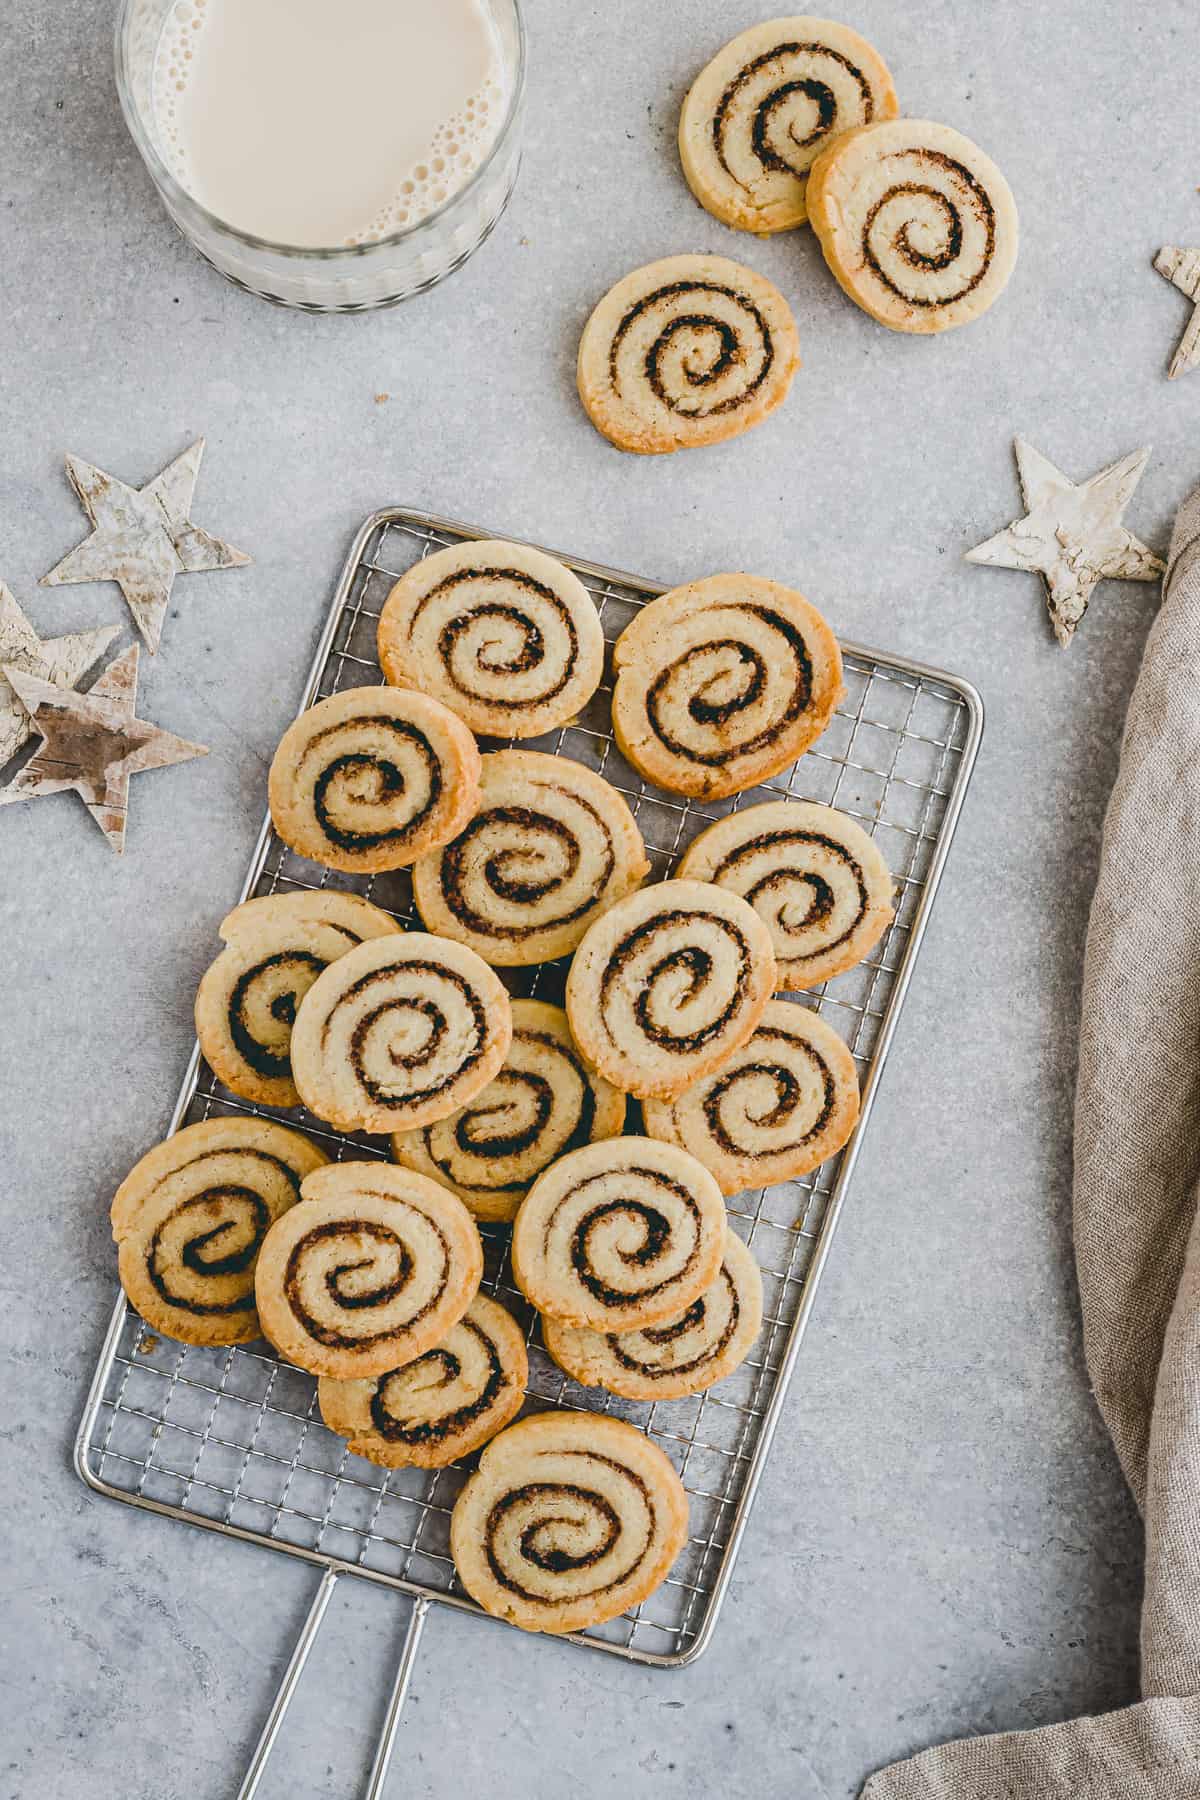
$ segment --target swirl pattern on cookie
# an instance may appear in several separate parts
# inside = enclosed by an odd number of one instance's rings
[[[721,1261],[726,1225],[724,1202],[712,1176],[684,1149],[628,1135],[586,1147],[561,1158],[537,1179],[517,1214],[512,1241],[512,1269],[521,1290],[540,1312],[600,1331],[633,1331],[676,1319],[715,1280]]]
[[[645,1599],[663,1581],[688,1538],[688,1501],[680,1479],[665,1454],[637,1428],[605,1415],[554,1411],[523,1419],[489,1443],[454,1507],[450,1530],[451,1553],[463,1586],[485,1611],[527,1630],[557,1633],[581,1630],[615,1617]]]
[[[299,716],[286,731],[271,764],[268,799],[276,832],[291,849],[323,865],[350,872],[371,873],[403,867],[455,836],[474,810],[478,792],[479,752],[469,728],[439,701],[409,690],[381,687],[350,689],[320,701]]]
[[[534,1000],[512,1001],[512,1043],[499,1073],[473,1100],[453,1114],[420,1130],[393,1136],[393,1153],[397,1162],[439,1180],[456,1192],[476,1218],[489,1221],[511,1221],[532,1182],[556,1157],[587,1144],[618,1135],[623,1130],[627,1099],[587,1067],[574,1044],[563,1009]]]
[[[620,448],[645,455],[718,443],[758,424],[784,400],[800,363],[798,335],[787,300],[766,278],[730,260],[713,256],[689,255],[664,259],[625,276],[599,303],[585,327],[579,351],[577,378],[582,401],[595,427]]]
[[[614,1086],[639,1096],[672,1096],[724,1061],[750,1037],[776,984],[775,965],[769,930],[746,900],[708,883],[670,879],[629,897],[593,925],[579,947],[567,978],[566,1005],[572,1032],[587,1061]]]
[[[832,273],[849,297],[882,324],[899,331],[930,334],[966,324],[988,310],[1004,289],[1015,265],[1019,233],[1017,211],[1010,188],[996,165],[973,142],[947,126],[927,121],[896,119],[867,125],[835,140],[813,165],[808,188],[809,215]]]
[[[483,1268],[482,1246],[474,1222],[456,1196],[421,1175],[373,1161],[331,1164],[304,1180],[301,1200],[269,1230],[258,1257],[255,1286],[261,1330],[282,1356],[311,1373],[345,1379],[370,1379],[409,1363],[440,1343],[465,1313],[478,1288]]]
[[[530,751],[506,750],[483,757],[478,811],[453,843],[421,860],[413,871],[414,897],[424,923],[432,931],[459,940],[496,966],[529,965],[569,954],[594,919],[641,883],[649,868],[641,835],[626,802],[599,774],[569,759]]]
[[[148,1325],[182,1342],[198,1345],[249,1343],[261,1335],[255,1300],[255,1265],[270,1227],[300,1200],[301,1181],[328,1159],[299,1133],[262,1118],[214,1118],[182,1129],[147,1153],[122,1182],[111,1205],[112,1232],[118,1247],[120,1280],[129,1298]]]
[[[673,590],[648,604],[623,631],[614,648],[613,726],[621,751],[644,777],[670,790],[709,799],[727,796],[766,780],[798,759],[829,723],[844,693],[841,651],[824,617],[799,593],[774,582],[742,574],[722,574]]]
[[[844,25],[809,17],[789,17],[752,27],[729,42],[699,75],[684,103],[678,132],[684,173],[697,199],[724,224],[765,235],[802,225],[807,218],[806,191],[809,170],[819,153],[839,134],[878,119],[893,118],[899,108],[889,71],[871,44]]]
[[[808,989],[859,963],[877,944],[894,917],[891,874],[876,844],[855,821],[833,808],[809,802],[780,801],[747,808],[716,822],[693,840],[679,866],[679,876],[714,883],[746,899],[769,927],[776,958],[779,991]]]
[[[498,976],[467,947],[427,934],[408,931],[365,942],[330,966],[319,976],[301,1002],[292,1035],[292,1076],[307,1108],[340,1129],[382,1132],[413,1130],[453,1113],[486,1086],[502,1065],[511,1037],[511,1002]]]
[[[838,1033],[819,1016],[797,1002],[772,1000],[751,1039],[720,1068],[671,1101],[650,1101],[644,1106],[645,1130],[662,1143],[683,1146],[713,1174],[725,1196],[782,1182],[808,1173],[845,1146],[857,1122],[861,1100],[854,1058]]]
[[[202,1052],[218,1079],[234,1093],[267,1106],[295,1107],[300,1099],[291,1077],[290,1048],[292,1028],[300,1002],[322,970],[360,942],[398,930],[396,919],[358,896],[332,890],[272,894],[247,901],[225,916],[219,933],[227,947],[202,977],[195,1004],[196,1029]]]
[[[763,1286],[757,1260],[733,1230],[727,1230],[722,1263],[716,1280],[677,1320],[638,1331],[608,1334],[569,1325],[545,1315],[542,1320],[542,1337],[547,1352],[568,1375],[585,1386],[602,1387],[624,1398],[640,1401],[682,1398],[705,1390],[734,1371],[748,1357],[762,1326]]]
[[[350,1451],[383,1467],[440,1468],[477,1450],[513,1419],[523,1403],[529,1362],[521,1329],[503,1306],[478,1293],[463,1316],[437,1345],[403,1366],[368,1379],[345,1381],[322,1375],[317,1393],[324,1424],[347,1439]]]
[[[525,739],[549,732],[574,718],[595,691],[603,675],[604,639],[597,607],[574,572],[540,551],[501,541],[473,541],[445,548],[416,563],[394,586],[381,614],[378,635],[379,659],[389,682],[433,694],[476,732],[493,737]]]

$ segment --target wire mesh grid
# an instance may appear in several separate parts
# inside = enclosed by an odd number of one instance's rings
[[[730,1202],[730,1222],[752,1249],[764,1274],[764,1327],[755,1350],[741,1368],[708,1393],[680,1402],[630,1403],[583,1389],[552,1364],[537,1341],[536,1318],[512,1281],[506,1228],[485,1226],[486,1287],[523,1322],[530,1347],[528,1405],[611,1411],[643,1428],[672,1459],[690,1496],[690,1540],[664,1585],[635,1611],[576,1640],[644,1662],[678,1664],[697,1656],[709,1639],[769,1444],[972,767],[983,723],[979,698],[966,683],[914,664],[844,645],[847,697],[827,732],[799,763],[766,785],[730,801],[703,803],[654,790],[623,760],[611,736],[608,680],[577,721],[525,747],[566,754],[596,769],[627,798],[642,831],[655,876],[667,875],[696,832],[731,809],[782,796],[824,801],[857,818],[879,843],[896,877],[896,922],[865,963],[796,1001],[819,1010],[850,1043],[863,1085],[863,1120],[845,1152],[805,1179],[742,1195]],[[117,1304],[77,1442],[77,1467],[89,1485],[124,1500],[472,1610],[449,1556],[449,1516],[467,1469],[384,1471],[355,1456],[321,1424],[314,1380],[257,1347],[213,1350],[181,1346],[151,1332],[122,1298]],[[430,551],[484,532],[394,508],[370,519],[350,552],[303,701],[383,680],[374,651],[378,616],[394,578]],[[246,886],[247,895],[336,886],[365,895],[404,922],[418,924],[404,872],[361,878],[339,875],[294,855],[266,822]],[[636,610],[663,589],[567,556],[596,602],[610,644]],[[171,1128],[213,1116],[262,1111],[224,1090],[195,1050]],[[378,1139],[338,1136],[302,1110],[270,1114],[300,1127],[336,1157],[385,1154]],[[559,1000],[566,963],[504,974],[514,993]]]

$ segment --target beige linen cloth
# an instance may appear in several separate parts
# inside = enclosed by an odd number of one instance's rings
[[[1086,952],[1075,1129],[1074,1227],[1087,1363],[1094,1391],[1145,1524],[1147,1558],[1142,1627],[1142,1702],[1107,1715],[940,1746],[874,1776],[863,1788],[867,1800],[1200,1800],[1200,1000],[1200,489],[1183,506],[1176,524],[1160,613],[1150,636],[1127,718],[1118,776],[1107,816]]]

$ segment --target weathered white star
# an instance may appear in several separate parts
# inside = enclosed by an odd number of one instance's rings
[[[206,750],[135,716],[139,652],[136,643],[108,666],[89,692],[81,695],[29,674],[10,662],[2,671],[32,718],[33,729],[44,741],[10,784],[0,790],[0,806],[65,791],[76,791],[118,854],[123,851],[131,774],[167,766],[207,754]]]
[[[112,580],[119,584],[138,628],[152,654],[156,652],[176,575],[246,565],[250,557],[192,524],[189,515],[204,445],[202,437],[141,490],[136,490],[78,458],[67,456],[67,473],[93,525],[93,533],[41,580],[43,585]]]
[[[1191,317],[1169,367],[1169,378],[1173,379],[1200,366],[1200,248],[1181,248],[1168,246],[1160,250],[1155,260],[1154,267],[1194,303]]]
[[[118,634],[119,626],[109,626],[41,641],[8,587],[0,580],[0,668],[7,664],[65,688],[74,688]],[[33,733],[29,713],[9,680],[0,672],[0,767],[7,763]]]
[[[1166,565],[1122,524],[1124,512],[1140,480],[1150,453],[1148,448],[1131,453],[1077,486],[1022,438],[1017,438],[1014,445],[1027,515],[966,554],[969,562],[1042,574],[1050,617],[1057,641],[1067,647],[1099,581],[1110,578],[1147,582],[1156,580]]]

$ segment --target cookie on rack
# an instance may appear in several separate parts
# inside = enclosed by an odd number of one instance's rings
[[[637,1096],[671,1097],[722,1064],[750,1037],[777,983],[770,930],[746,900],[710,883],[673,879],[646,888],[620,902],[590,928],[572,962],[566,986],[566,1007],[573,1035],[588,1062],[613,1085]]]
[[[598,773],[568,758],[521,750],[507,750],[483,756],[478,810],[453,843],[422,858],[413,870],[414,899],[427,929],[465,943],[495,966],[529,965],[570,954],[594,919],[641,883],[649,869],[641,834],[624,798]]]
[[[897,331],[930,334],[967,324],[987,311],[1007,285],[1017,258],[1019,231],[1017,209],[1007,181],[991,159],[966,137],[947,126],[929,121],[893,119],[865,125],[834,140],[813,165],[808,186],[808,212],[830,269],[847,295],[879,322]]]
[[[595,427],[620,449],[641,454],[659,454],[721,442],[758,425],[785,399],[800,364],[798,332],[788,303],[769,279],[718,255],[681,255],[655,262],[626,276],[600,301],[585,327],[578,356],[577,381],[582,402]]]
[[[466,1312],[479,1287],[484,1265],[478,1230],[462,1202],[434,1181],[383,1162],[362,1161],[330,1164],[304,1180],[301,1200],[270,1228],[260,1251],[254,1283],[262,1332],[282,1356],[309,1373],[345,1379],[368,1379],[398,1368],[437,1346]]]
[[[489,1443],[454,1507],[450,1529],[451,1552],[462,1585],[484,1610],[525,1630],[560,1633],[583,1630],[617,1616],[642,1602],[662,1583],[688,1539],[688,1495],[669,1459],[643,1432],[618,1419],[600,1414],[552,1411],[523,1419]]]
[[[118,1247],[120,1280],[129,1299],[148,1325],[180,1342],[203,1346],[249,1343],[261,1335],[255,1299],[255,1266],[268,1229],[299,1202],[302,1180],[328,1161],[324,1154],[304,1136],[272,1121],[251,1116],[215,1117],[180,1130],[145,1154],[121,1183],[111,1204],[112,1232]]]
[[[300,715],[285,732],[271,764],[268,802],[277,833],[292,850],[325,866],[366,875],[410,865],[422,855],[453,838],[471,816],[478,796],[479,752],[471,732],[455,714],[437,700],[416,692],[384,686],[350,689],[321,700]]]
[[[381,613],[378,631],[378,657],[390,684],[414,687],[439,699],[475,732],[490,737],[525,739],[549,733],[575,717],[594,693],[603,675],[604,639],[597,607],[577,575],[544,552],[505,541],[476,540],[450,546],[419,561],[396,582]]]
[[[317,1393],[324,1424],[347,1440],[351,1452],[383,1467],[440,1468],[474,1452],[506,1426],[522,1407],[529,1363],[522,1329],[502,1305],[478,1292],[463,1316],[434,1348],[396,1369],[367,1379],[341,1380],[322,1375]]]
[[[535,1178],[558,1156],[592,1142],[620,1135],[625,1123],[626,1097],[587,1067],[572,1039],[564,1010],[536,1000],[512,1001],[512,1042],[498,1074],[474,1099],[452,1114],[424,1128],[393,1136],[393,1155],[400,1164],[437,1179],[456,1192],[477,1219],[510,1222]]]
[[[811,988],[860,963],[878,942],[894,918],[892,875],[877,845],[853,819],[833,808],[806,801],[780,801],[744,808],[707,827],[689,846],[677,869],[680,877],[712,882],[746,899],[769,927],[776,959],[778,989],[785,992]]]
[[[683,1149],[641,1137],[623,1136],[585,1147],[559,1159],[537,1179],[519,1210],[513,1229],[511,1260],[517,1285],[539,1312],[596,1330],[619,1332],[643,1329],[677,1319],[717,1278],[724,1248],[726,1213],[719,1187],[709,1172]]]
[[[675,792],[706,799],[725,797],[761,783],[796,761],[825,730],[844,694],[842,661],[838,643],[825,619],[801,594],[775,582],[742,574],[720,574],[675,589],[648,604],[623,631],[614,648],[613,728],[622,753],[646,779]]]
[[[816,156],[842,132],[898,114],[898,104],[889,69],[873,46],[847,26],[812,17],[785,17],[750,27],[724,46],[699,74],[684,102],[679,125],[679,147],[685,176],[696,198],[713,215],[729,226],[763,235],[800,227],[807,219],[806,192],[809,172]]]
[[[680,1399],[707,1390],[739,1367],[752,1350],[762,1325],[763,1289],[761,1273],[753,1253],[731,1229],[727,1230],[719,1277],[677,1320],[638,1331],[607,1333],[565,1324],[549,1316],[542,1317],[542,1340],[549,1355],[572,1378],[585,1386],[601,1387],[621,1397],[637,1401]]]
[[[776,999],[770,1003],[750,1040],[720,1067],[671,1101],[648,1101],[643,1109],[647,1133],[664,1143],[684,1147],[712,1173],[726,1196],[806,1175],[841,1149],[850,1138],[859,1117],[860,1097],[855,1061],[840,1035],[818,1015],[797,1002]]]
[[[359,943],[397,931],[397,920],[359,896],[331,889],[273,894],[245,901],[226,916],[219,929],[226,947],[202,977],[195,1002],[196,1031],[203,1054],[217,1078],[232,1092],[260,1104],[283,1108],[298,1106],[300,1097],[291,1078],[290,1049],[292,1028],[300,1002],[322,970]]]
[[[470,949],[449,940],[414,931],[393,933],[359,945],[323,971],[301,1001],[291,1038],[292,1075],[306,1108],[339,1129],[387,1132],[414,1130],[457,1111],[493,1079],[507,1054],[512,1031],[509,996],[498,976]]]

